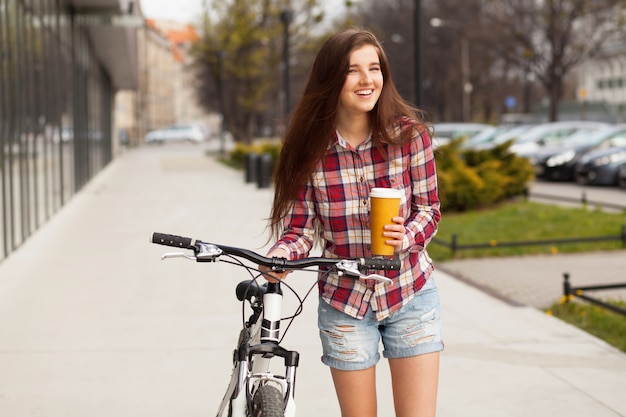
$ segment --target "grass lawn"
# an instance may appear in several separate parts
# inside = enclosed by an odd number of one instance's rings
[[[435,261],[443,261],[452,259],[503,256],[565,252],[585,252],[597,250],[615,250],[624,248],[623,242],[619,240],[600,242],[566,243],[552,243],[507,247],[498,245],[507,242],[542,241],[570,238],[583,238],[607,236],[619,237],[626,222],[626,212],[612,213],[594,209],[578,208],[570,208],[531,202],[519,201],[501,205],[491,209],[459,213],[443,213],[436,238],[428,247],[429,254]],[[457,235],[457,245],[478,244],[490,244],[491,247],[484,249],[464,249],[456,251],[454,258],[449,247],[436,243],[442,241],[449,244],[452,240],[453,234]]]
[[[583,302],[572,301],[559,303],[552,306],[548,313],[562,320],[574,325],[603,340],[626,353],[626,317],[597,306]],[[622,308],[626,308],[626,304],[622,301],[607,301]]]

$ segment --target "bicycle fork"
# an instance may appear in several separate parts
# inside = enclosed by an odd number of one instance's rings
[[[237,376],[237,383],[231,398],[231,408],[233,417],[247,416],[246,411],[252,410],[252,395],[254,390],[261,385],[270,382],[281,387],[285,408],[284,417],[295,417],[296,408],[294,397],[296,371],[299,361],[299,352],[286,350],[278,344],[279,340],[282,302],[282,292],[279,283],[268,283],[267,289],[263,297],[263,316],[261,321],[260,338],[260,343],[255,345],[245,343],[238,347],[236,368]],[[273,375],[269,369],[271,359],[276,356],[283,357],[285,369],[284,376]]]

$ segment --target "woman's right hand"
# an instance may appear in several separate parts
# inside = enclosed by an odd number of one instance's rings
[[[281,272],[271,271],[271,268],[264,266],[259,265],[258,268],[263,273],[263,277],[269,282],[275,283],[285,279],[287,275],[293,271],[287,271]],[[277,248],[267,253],[269,254],[265,255],[270,258],[274,257],[283,258],[288,258],[288,254],[285,250],[280,248]]]

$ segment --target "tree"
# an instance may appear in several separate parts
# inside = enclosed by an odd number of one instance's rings
[[[471,112],[471,120],[494,122],[500,113],[507,111],[504,105],[506,96],[521,97],[521,110],[530,112],[531,94],[542,87],[550,103],[550,120],[556,120],[558,113],[558,103],[564,96],[567,76],[579,64],[598,55],[606,44],[622,34],[624,0],[422,0],[421,22],[423,67],[422,84],[425,106],[436,120],[459,120],[462,114],[461,93],[464,89],[461,74],[462,41],[468,46],[471,64],[469,69]],[[414,84],[412,67],[415,47],[413,40],[414,23],[411,18],[416,0],[361,0],[353,11],[360,15],[357,20],[374,31],[383,41],[394,71],[394,80],[406,98],[410,99]],[[434,16],[446,22],[442,27],[433,28],[429,23]]]
[[[289,26],[293,56],[297,57],[307,31],[312,30],[323,17],[316,0],[295,0],[292,8],[288,0],[218,0],[211,2],[211,9],[205,10],[203,39],[194,47],[194,65],[199,103],[208,110],[223,113],[225,127],[231,132],[237,141],[248,142],[265,126],[273,124],[280,125],[284,112],[280,105],[285,103],[277,92],[282,92],[281,79],[282,45],[284,25],[281,19],[281,11],[292,9],[295,23]]]
[[[530,1],[508,0],[483,0],[482,9],[477,17],[485,22],[490,28],[490,42],[495,50],[517,65],[520,71],[532,74],[543,84],[550,103],[549,119],[554,122],[558,117],[558,104],[564,93],[564,81],[567,74],[580,63],[597,55],[608,40],[623,33],[624,15],[623,9],[626,4],[625,0],[534,0]],[[493,43],[494,37],[499,41]]]

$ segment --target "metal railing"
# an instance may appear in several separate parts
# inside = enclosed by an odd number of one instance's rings
[[[626,248],[626,225],[622,225],[620,233],[615,235],[588,237],[558,238],[542,240],[512,241],[508,242],[503,242],[492,240],[488,242],[467,244],[460,244],[458,234],[452,234],[450,243],[438,238],[433,238],[432,243],[450,248],[453,257],[459,250],[476,249],[492,249],[500,247],[538,246],[549,245],[570,244],[596,242],[615,241],[620,241],[623,248]]]
[[[614,289],[626,289],[626,283],[587,286],[573,287],[569,280],[569,273],[563,273],[564,280],[563,285],[564,300],[567,301],[572,297],[577,297],[595,305],[619,314],[626,316],[626,309],[620,307],[602,300],[585,294],[585,291],[616,290]]]
[[[14,251],[112,159],[111,136],[111,112],[114,92],[109,78],[97,61],[87,33],[87,23],[81,18],[72,14],[67,2],[54,0],[0,0],[0,257],[0,261]]]

